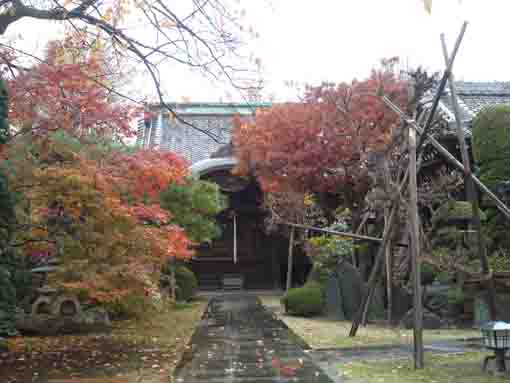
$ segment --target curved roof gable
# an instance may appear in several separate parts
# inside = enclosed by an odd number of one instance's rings
[[[199,161],[193,164],[190,168],[190,170],[193,176],[199,178],[209,173],[220,170],[229,170],[234,168],[238,163],[237,159],[234,157],[223,157],[221,158],[211,158]]]

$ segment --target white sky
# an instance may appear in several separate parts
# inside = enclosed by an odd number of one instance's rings
[[[350,81],[353,77],[363,78],[384,57],[398,56],[413,67],[420,65],[433,70],[440,70],[444,67],[439,36],[443,31],[451,48],[464,19],[470,23],[454,68],[457,79],[476,81],[510,81],[510,50],[506,44],[510,33],[510,0],[450,0],[433,0],[432,16],[426,13],[421,0],[242,0],[247,9],[247,17],[260,34],[259,39],[250,42],[250,51],[262,60],[267,87],[266,92],[275,96],[279,100],[294,98],[296,91],[285,87],[283,82],[291,80],[303,83],[316,83],[323,80],[334,81]],[[234,100],[239,98],[235,91],[212,83],[199,74],[190,72],[182,68],[172,67],[164,70],[164,83],[167,100],[179,100],[183,97],[188,97],[193,101],[217,101],[221,98],[226,101],[225,93],[230,92]],[[32,21],[28,24],[22,21],[8,31],[12,34],[23,33],[25,44],[43,46],[55,29],[47,24]],[[153,91],[148,82],[141,82],[135,85],[142,95]]]
[[[258,27],[261,33],[260,50],[262,59],[267,71],[267,77],[277,95],[283,94],[280,82],[285,79],[316,83],[323,80],[340,81],[349,81],[354,77],[364,77],[384,57],[398,56],[413,66],[421,65],[434,70],[441,70],[444,65],[439,34],[445,33],[450,50],[464,20],[470,22],[454,68],[457,79],[479,81],[510,80],[510,52],[505,41],[510,34],[510,0],[464,0],[459,4],[459,0],[434,0],[432,15],[426,13],[421,0],[281,0],[275,3],[275,13],[267,15]]]

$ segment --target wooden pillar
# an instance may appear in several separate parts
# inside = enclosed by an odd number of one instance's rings
[[[171,257],[170,262],[170,278],[171,294],[171,298],[175,303],[176,299],[176,277],[175,273],[176,263],[175,257]]]
[[[385,261],[386,275],[387,302],[387,317],[388,325],[392,324],[393,297],[392,281],[393,279],[393,257],[391,245],[391,240],[389,240],[389,243],[386,249]],[[385,224],[387,224],[388,216],[389,212],[388,209],[385,209]]]
[[[286,290],[288,291],[292,286],[292,278],[293,256],[294,237],[295,233],[295,229],[294,225],[291,229],[289,241],[288,260],[287,276],[286,283]]]
[[[234,264],[237,264],[237,221],[236,214],[234,211],[233,220],[233,260]]]
[[[423,333],[423,312],[422,295],[420,257],[420,246],[419,223],[417,200],[417,175],[416,152],[416,131],[413,126],[409,126],[409,207],[408,211],[411,228],[411,245],[413,280],[414,323],[414,365],[415,369],[422,369],[424,366]]]

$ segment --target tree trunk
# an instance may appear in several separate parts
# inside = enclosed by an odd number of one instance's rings
[[[176,264],[175,259],[173,256],[170,263],[170,280],[171,294],[171,298],[175,303],[176,299],[176,277],[175,272]]]

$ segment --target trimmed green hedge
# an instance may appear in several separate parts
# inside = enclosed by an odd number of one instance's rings
[[[510,106],[506,105],[498,105],[481,109],[473,123],[472,136],[473,152],[475,159],[480,167],[480,173],[482,181],[490,187],[494,187],[499,181],[506,181],[510,180]]]
[[[319,314],[322,312],[324,304],[323,294],[320,285],[316,283],[310,283],[302,287],[290,289],[282,298],[281,302],[284,307],[286,312],[294,315],[305,316],[311,316]]]
[[[194,273],[188,268],[181,264],[176,266],[175,274],[176,282],[176,299],[179,301],[187,301],[191,300],[195,293],[198,287],[198,282],[196,277]],[[161,280],[161,287],[166,288],[170,288],[171,265],[167,264],[168,265],[163,266],[162,271],[163,278]]]
[[[438,210],[435,213],[432,219],[432,223],[436,226],[447,225],[453,222],[458,221],[467,221],[472,219],[472,206],[470,202],[466,201],[449,201],[444,204],[440,206]],[[480,210],[480,218],[482,221],[486,221],[486,216],[484,212]]]
[[[198,287],[198,282],[196,277],[194,273],[188,268],[184,266],[178,266],[176,269],[176,273],[177,291],[176,289],[177,300],[182,301],[187,301],[191,300],[195,293]]]
[[[102,306],[108,313],[112,319],[117,320],[123,320],[135,318],[141,318],[147,311],[151,309],[150,299],[144,296],[135,294],[118,298],[113,301],[103,303]]]

